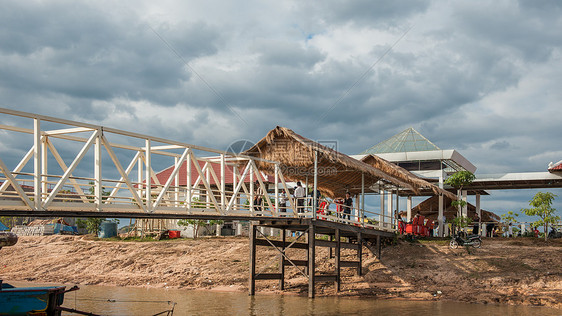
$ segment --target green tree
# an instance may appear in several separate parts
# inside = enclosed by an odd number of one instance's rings
[[[85,228],[89,233],[97,235],[99,232],[101,223],[107,219],[103,218],[94,218],[80,219],[80,218],[76,220],[77,227],[83,229]],[[92,195],[87,197],[93,203],[95,191],[95,184],[92,180],[89,183],[90,186],[88,190],[90,195]],[[111,192],[106,191],[102,186],[102,192],[103,200],[107,199]],[[112,221],[119,223],[119,219],[113,219]]]
[[[80,218],[76,220],[77,227],[83,229],[85,228],[89,233],[97,235],[99,232],[101,223],[106,220],[103,218],[94,218],[80,219]]]
[[[517,221],[516,218],[517,216],[518,218],[519,214],[512,211],[508,211],[506,214],[502,214],[501,217],[502,221],[507,224],[511,224],[516,222]]]
[[[502,221],[506,226],[509,231],[510,226],[513,236],[516,236],[519,229],[515,227],[511,227],[513,223],[517,222],[516,218],[520,215],[519,214],[512,211],[508,211],[506,214],[502,214],[501,217]],[[513,237],[510,234],[509,237]]]
[[[445,181],[445,183],[452,186],[453,187],[457,188],[459,191],[463,189],[463,187],[469,185],[474,181],[475,177],[475,176],[472,172],[468,171],[459,171],[448,177]]]
[[[462,200],[458,199],[460,200],[455,200],[451,202],[451,206],[456,207],[458,209],[465,207],[468,203],[466,201]]]
[[[456,227],[460,229],[463,229],[467,227],[472,223],[472,219],[468,217],[462,216],[457,216],[459,217],[455,217],[452,221],[452,224]]]
[[[545,242],[548,238],[548,228],[549,224],[553,224],[560,220],[560,216],[555,216],[556,210],[552,206],[554,199],[558,195],[548,192],[537,192],[529,203],[532,208],[522,209],[522,212],[529,216],[537,216],[541,219],[532,223],[536,226],[542,225],[544,228],[544,234]]]
[[[2,223],[9,228],[11,228],[16,225],[14,223],[15,221],[15,217],[0,216],[0,222]]]
[[[451,206],[456,207],[458,211],[460,218],[461,209],[467,205],[467,202],[461,199],[461,193],[464,187],[469,185],[475,180],[475,176],[472,172],[468,171],[459,171],[451,175],[443,182],[457,189],[457,201],[452,201]]]
[[[93,234],[98,235],[98,234],[100,230],[100,226],[102,222],[107,221],[106,218],[94,218],[80,219],[80,218],[76,220],[77,227],[82,229],[85,228],[89,233]],[[111,219],[111,221],[116,223],[118,224],[120,223],[119,219]]]
[[[94,199],[95,191],[95,182],[91,181],[88,184],[90,185],[89,190],[88,188],[89,194],[88,199],[92,200]],[[102,200],[106,200],[110,193],[108,190],[107,192],[103,186],[102,189]]]

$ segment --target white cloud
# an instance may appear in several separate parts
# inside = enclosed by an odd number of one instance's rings
[[[42,2],[7,2],[0,13],[0,106],[99,124],[221,149],[237,139],[257,140],[276,125],[284,125],[309,138],[338,140],[340,150],[357,153],[413,125],[441,148],[457,148],[483,172],[541,170],[550,162],[562,159],[556,138],[561,135],[560,114],[562,59],[561,9],[558,3],[498,1],[454,1],[356,1],[345,4],[339,1],[314,2],[288,1],[267,2],[183,1],[166,0],[86,3],[66,1]],[[361,80],[357,80],[412,25],[411,31]]]

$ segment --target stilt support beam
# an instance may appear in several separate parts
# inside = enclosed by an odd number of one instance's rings
[[[286,233],[285,229],[281,229],[281,236],[283,247],[281,248],[281,252],[279,255],[280,262],[279,269],[280,275],[281,277],[279,282],[279,286],[280,290],[284,290],[284,286],[285,266],[285,261],[286,261],[284,257],[286,255],[285,252],[286,234]]]
[[[250,247],[250,267],[249,290],[249,295],[255,295],[255,283],[256,277],[255,279],[256,265],[256,227],[252,223],[249,231]]]
[[[336,272],[336,279],[335,284],[336,290],[338,293],[341,289],[341,241],[340,230],[336,228],[335,233],[335,256],[336,268],[335,266]]]
[[[315,281],[316,277],[315,272],[315,228],[314,223],[309,224],[308,237],[308,247],[309,245],[308,254],[308,274],[309,276],[308,295],[309,298],[315,298]]]
[[[393,235],[382,232],[373,233],[373,230],[355,226],[343,225],[339,226],[319,220],[309,219],[302,219],[293,223],[280,222],[273,220],[261,219],[252,223],[250,231],[250,270],[249,291],[250,295],[255,295],[255,280],[279,280],[279,288],[285,291],[285,277],[287,269],[297,272],[308,280],[308,297],[313,299],[316,295],[315,289],[317,282],[326,282],[333,283],[336,291],[341,291],[341,268],[351,268],[356,270],[357,275],[363,275],[362,265],[363,261],[363,244],[367,247],[372,253],[380,259],[381,253],[381,238],[389,238]],[[256,268],[257,246],[263,246],[272,248],[278,253],[271,257],[268,266]],[[315,260],[332,260],[332,254],[335,261],[335,269],[328,271],[318,271]],[[316,246],[330,248],[329,258],[316,258]],[[264,233],[266,227],[279,229],[280,233],[279,239],[273,239]],[[357,254],[357,259],[349,260],[342,260],[342,249],[348,249]],[[290,248],[301,252],[299,260],[290,259],[287,253]],[[299,232],[298,238],[287,241],[287,230]],[[329,240],[325,239],[316,239],[316,235],[329,236]],[[272,269],[274,263],[278,264],[278,268]],[[374,246],[376,239],[376,249]]]
[[[359,232],[357,235],[357,241],[358,247],[357,252],[358,260],[359,258],[357,269],[357,275],[361,276],[362,274],[362,241],[363,243],[362,237],[362,233]]]

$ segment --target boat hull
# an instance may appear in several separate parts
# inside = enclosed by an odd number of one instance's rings
[[[56,308],[63,304],[65,290],[65,286],[24,287],[13,287],[8,284],[3,284],[0,293],[0,315],[60,315],[60,311]]]

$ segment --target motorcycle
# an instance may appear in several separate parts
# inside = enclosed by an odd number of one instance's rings
[[[471,246],[475,248],[480,248],[482,243],[482,241],[480,235],[468,235],[465,240],[461,233],[457,233],[457,234],[453,236],[452,240],[450,242],[450,247],[451,249],[455,249],[459,246]]]
[[[562,232],[558,232],[556,228],[552,227],[551,226],[551,230],[548,235],[548,238],[554,239],[555,238],[562,238]]]

